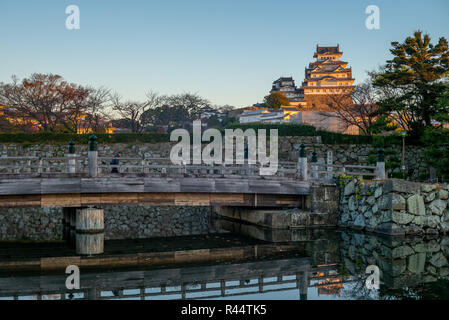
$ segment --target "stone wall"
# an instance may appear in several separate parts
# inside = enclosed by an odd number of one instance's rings
[[[49,240],[61,240],[62,238],[63,227],[62,222],[62,210],[59,208],[44,208],[40,209],[34,208],[18,208],[10,209],[0,208],[0,240]]]
[[[338,225],[368,231],[392,235],[419,234],[423,233],[432,234],[445,233],[449,232],[449,214],[448,207],[449,185],[423,184],[407,181],[394,179],[374,182],[360,182],[354,179],[345,184],[340,196],[340,213]]]
[[[105,206],[105,239],[109,240],[114,239],[162,237],[210,233],[210,207],[157,207],[131,205],[127,206]],[[40,240],[44,241],[59,240],[63,239],[62,208],[45,208],[41,209],[27,208],[15,209],[0,209],[0,240]]]
[[[281,137],[279,144],[279,157],[284,160],[291,161],[297,161],[299,154],[299,145],[304,142],[307,152],[307,158],[310,163],[313,151],[317,152],[318,163],[327,163],[327,151],[332,151],[334,164],[346,164],[375,165],[374,163],[369,163],[369,157],[376,159],[377,149],[371,145],[341,144],[322,144],[320,137]],[[406,146],[405,151],[405,165],[410,171],[410,179],[417,179],[422,175],[428,175],[428,170],[425,161],[425,157],[422,152],[423,148],[416,146]],[[386,161],[399,160],[402,158],[402,146],[393,145],[388,148],[395,154],[386,154]],[[400,168],[387,169],[387,173],[390,177],[393,173],[400,174]]]
[[[449,242],[449,237],[445,236],[401,237],[382,237],[354,232],[341,232],[340,248],[341,260],[347,274],[352,275],[366,275],[365,271],[367,266],[374,265],[379,267],[381,285],[387,286],[392,294],[395,294],[394,289],[399,289],[399,294],[404,294],[403,287],[422,286],[423,283],[431,283],[437,281],[437,279],[449,279],[449,252],[448,248]],[[387,292],[385,289],[380,292]],[[364,276],[363,281],[367,278]]]

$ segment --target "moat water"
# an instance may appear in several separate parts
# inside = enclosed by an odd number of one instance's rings
[[[449,237],[437,236],[394,238],[365,234],[347,230],[329,229],[302,231],[281,230],[275,231],[222,220],[215,220],[209,234],[174,237],[168,239],[156,238],[135,240],[109,241],[105,242],[105,251],[127,254],[156,251],[161,252],[207,248],[258,246],[274,242],[278,245],[290,244],[292,248],[256,258],[227,261],[209,261],[200,264],[172,265],[140,268],[81,271],[79,290],[66,290],[65,283],[67,275],[63,272],[43,274],[30,271],[11,273],[0,272],[0,300],[114,299],[131,300],[189,299],[308,300],[330,299],[335,300],[371,299],[380,300],[411,299],[449,299]],[[19,261],[24,258],[69,255],[71,249],[64,243],[0,243],[0,261]],[[366,273],[368,266],[377,266],[380,272],[378,289],[367,287],[366,281],[370,274]]]

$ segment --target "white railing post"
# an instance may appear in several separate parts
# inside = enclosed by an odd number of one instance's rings
[[[95,135],[91,135],[89,139],[88,163],[89,171],[89,176],[92,177],[96,177],[98,173],[98,155],[97,138]]]
[[[146,164],[145,155],[143,155],[142,158],[141,163],[142,169],[142,173],[148,173],[148,168],[146,168]]]
[[[75,146],[75,142],[70,140],[69,145],[67,157],[67,172],[70,173],[76,173],[76,161]]]
[[[333,152],[332,150],[328,150],[327,153],[327,163],[328,165],[332,165],[333,163]],[[328,166],[327,169],[328,173],[327,176],[328,179],[332,179],[333,177],[333,172],[332,174],[333,168],[332,166]]]
[[[42,171],[43,160],[41,156],[39,157],[38,168],[38,172],[39,174],[43,172]]]
[[[319,169],[318,165],[315,164],[319,161],[317,159],[317,155],[316,151],[313,151],[312,155],[311,164],[312,176],[314,180],[318,179],[319,175],[318,171]]]
[[[301,179],[305,180],[306,182],[308,179],[308,168],[306,152],[304,144],[301,144],[300,147],[298,162],[298,165]]]
[[[385,162],[384,151],[381,147],[378,151],[377,157],[376,172],[376,179],[381,180],[386,179]]]

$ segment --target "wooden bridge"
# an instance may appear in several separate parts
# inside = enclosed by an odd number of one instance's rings
[[[69,154],[65,157],[0,157],[0,207],[77,207],[103,205],[138,204],[145,205],[237,206],[250,207],[301,207],[303,200],[302,196],[310,195],[310,187],[312,183],[328,182],[341,174],[359,176],[383,177],[379,173],[379,166],[319,164],[312,156],[312,162],[308,164],[305,155],[296,162],[279,161],[277,171],[274,175],[266,176],[260,175],[260,165],[239,164],[224,165],[197,165],[193,164],[173,165],[169,159],[161,158],[120,158],[118,166],[109,164],[112,157],[98,157],[97,151],[89,152],[88,158]],[[118,173],[111,173],[115,169]]]
[[[77,207],[102,205],[138,204],[143,205],[222,206],[285,207],[298,206],[299,200],[298,195],[309,195],[309,183],[301,179],[297,164],[293,162],[282,162],[275,176],[259,176],[260,166],[253,165],[172,165],[169,159],[154,159],[120,158],[120,165],[109,165],[111,157],[98,158],[98,163],[95,175],[89,174],[87,158],[78,157],[40,158],[8,157],[10,158],[0,158],[0,162],[10,162],[0,167],[0,207]],[[113,168],[117,169],[118,173],[110,173]]]

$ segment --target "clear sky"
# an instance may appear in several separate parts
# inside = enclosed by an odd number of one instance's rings
[[[9,82],[12,74],[22,78],[35,72],[60,74],[68,81],[87,85],[106,86],[131,99],[142,100],[149,89],[164,94],[195,92],[208,99],[214,104],[229,104],[238,107],[260,102],[270,89],[272,82],[281,76],[293,76],[298,86],[303,81],[305,65],[311,61],[316,45],[340,45],[344,60],[349,62],[357,83],[363,81],[367,70],[375,69],[390,57],[390,41],[401,41],[418,29],[428,32],[434,41],[443,36],[449,39],[449,0],[340,0],[303,1],[299,0],[148,0],[144,1],[66,0],[0,0],[0,81]],[[365,7],[376,4],[380,10],[380,30],[368,30],[365,26]],[[77,5],[80,10],[80,30],[67,30],[65,24],[67,16],[65,10],[68,5]]]

